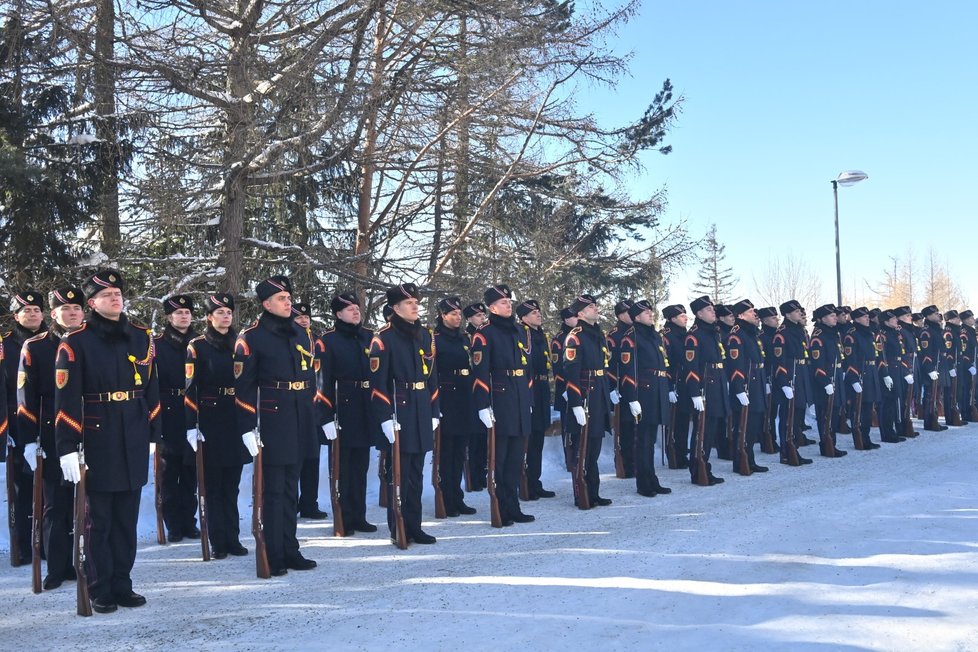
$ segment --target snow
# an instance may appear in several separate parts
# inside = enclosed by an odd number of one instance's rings
[[[82,145],[96,143],[101,141],[98,137],[92,134],[78,134],[70,136],[65,143],[71,145],[73,144]]]
[[[568,474],[563,471],[559,439],[547,438],[544,483],[559,496],[523,505],[538,521],[497,530],[489,527],[486,493],[466,495],[477,516],[434,520],[431,489],[426,474],[425,527],[439,542],[398,551],[389,543],[383,510],[376,506],[376,468],[371,468],[367,518],[382,527],[379,533],[334,539],[329,521],[299,520],[303,554],[319,562],[318,569],[271,580],[256,580],[253,556],[202,563],[199,542],[156,545],[151,484],[142,501],[139,551],[133,575],[136,590],[149,598],[147,607],[84,619],[75,616],[73,584],[36,596],[30,593],[30,568],[0,564],[0,626],[4,648],[76,649],[97,640],[98,648],[261,649],[400,649],[422,643],[426,649],[593,649],[808,650],[978,650],[978,534],[974,455],[978,425],[970,425],[865,452],[853,451],[850,436],[838,438],[848,457],[831,460],[819,457],[815,446],[801,449],[816,462],[801,468],[782,467],[774,456],[757,455],[772,471],[743,478],[732,473],[728,462],[716,461],[714,469],[727,483],[709,489],[690,485],[686,471],[659,470],[660,479],[675,491],[649,500],[635,494],[633,481],[603,475],[601,492],[615,504],[585,512],[573,508]],[[242,481],[242,533],[250,531],[250,466]],[[326,455],[322,458],[320,506],[329,512]],[[601,469],[613,471],[610,440],[605,439]]]

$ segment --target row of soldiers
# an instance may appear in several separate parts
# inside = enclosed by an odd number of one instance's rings
[[[347,536],[378,529],[365,518],[370,448],[381,449],[383,486],[390,486],[388,528],[398,545],[436,543],[421,527],[422,476],[426,454],[434,449],[437,516],[476,513],[464,500],[463,475],[470,490],[490,489],[491,523],[498,528],[533,521],[520,502],[555,496],[541,484],[542,450],[553,407],[558,416],[577,507],[610,505],[600,494],[598,461],[604,436],[614,436],[617,476],[634,478],[639,496],[669,494],[656,475],[653,451],[660,428],[670,468],[688,468],[694,485],[719,484],[709,460],[713,449],[743,475],[768,470],[755,462],[755,445],[790,465],[811,463],[797,449],[815,443],[804,435],[806,408],[814,406],[822,456],[842,457],[835,435],[852,431],[857,450],[877,448],[868,435],[875,417],[884,442],[897,442],[913,433],[912,408],[930,431],[945,428],[937,422],[941,392],[947,424],[960,425],[974,412],[975,319],[971,312],[947,312],[947,328],[934,305],[913,316],[907,306],[884,312],[823,305],[813,312],[814,329],[808,333],[806,310],[795,300],[770,308],[755,309],[749,300],[722,307],[704,296],[691,301],[692,327],[684,305],[666,306],[660,332],[650,302],[622,300],[615,305],[616,324],[605,334],[597,300],[584,293],[561,311],[562,326],[552,339],[544,331],[539,302],[515,302],[507,285],[487,287],[482,302],[465,305],[457,296],[441,299],[434,329],[420,325],[420,290],[408,282],[387,289],[386,324],[375,332],[362,325],[362,308],[355,293],[339,293],[330,301],[335,325],[323,334],[312,333],[308,304],[293,303],[289,278],[273,276],[255,287],[263,312],[252,327],[234,331],[234,297],[220,292],[206,297],[204,333],[194,333],[195,304],[188,294],[164,299],[167,324],[159,337],[127,320],[124,309],[125,280],[117,270],[101,270],[79,287],[58,288],[49,294],[51,325],[45,324],[43,296],[31,290],[15,294],[12,307],[16,324],[2,345],[8,390],[1,429],[9,429],[8,489],[16,517],[12,544],[28,559],[32,473],[40,459],[58,457],[59,465],[44,464],[44,550],[48,564],[45,589],[72,579],[72,484],[87,472],[90,584],[95,612],[144,605],[129,577],[136,551],[136,522],[151,440],[162,455],[162,511],[171,542],[201,536],[196,520],[199,492],[208,494],[207,533],[215,558],[249,554],[239,540],[238,488],[243,466],[261,455],[264,553],[273,576],[317,566],[298,551],[297,515],[325,518],[317,503],[320,445],[329,444],[335,534]],[[198,488],[195,464],[203,451],[203,486]]]

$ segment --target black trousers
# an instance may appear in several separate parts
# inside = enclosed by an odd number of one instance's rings
[[[629,412],[628,418],[623,420],[630,421],[633,427],[634,441],[632,461],[637,491],[642,492],[654,491],[657,478],[654,465],[655,453],[654,449],[660,424],[652,419],[647,419],[643,416],[637,425]]]
[[[863,399],[859,410],[858,421],[858,429],[856,426],[856,414],[858,399],[858,395],[854,394],[848,405],[848,413],[853,426],[853,433],[854,441],[858,436],[865,447],[871,443],[870,432],[872,425],[872,418],[873,402]]]
[[[422,519],[421,502],[425,453],[406,453],[402,451],[400,455],[401,467],[401,511],[405,526],[406,536],[412,537],[421,531],[421,523]],[[391,491],[387,513],[389,530],[392,538],[396,536],[395,515],[395,505],[396,497],[395,493]],[[385,470],[385,481],[391,486],[393,474],[392,456],[389,449],[386,458],[388,464]]]
[[[319,510],[318,499],[320,479],[320,457],[321,447],[317,445],[315,455],[305,458],[302,463],[299,478],[299,488],[298,511],[302,513],[314,512]]]
[[[692,422],[692,417],[689,411],[677,407],[676,414],[673,426],[673,444],[674,458],[681,468],[686,466],[688,462],[689,454],[688,442],[690,441],[690,425]]]
[[[526,455],[526,470],[528,490],[531,496],[543,488],[541,480],[542,468],[542,457],[545,438],[543,429],[532,429],[527,442]]]
[[[962,366],[958,371],[958,404],[963,421],[969,421],[971,398],[971,390],[974,378],[970,373],[967,366]]]
[[[66,578],[71,572],[73,561],[73,519],[74,485],[63,483],[60,479],[56,481],[43,480],[43,494],[44,498],[42,539],[47,563],[47,574],[54,578]]]
[[[829,397],[825,394],[824,389],[815,389],[815,399],[817,428],[820,438],[820,452],[826,453],[821,443],[821,438],[825,436],[826,423],[825,412]],[[833,445],[837,446],[837,429],[838,431],[841,412],[841,401],[837,393],[833,398],[832,413],[830,417],[830,435]]]
[[[467,445],[469,445],[469,439],[466,435],[454,436],[448,436],[442,435],[440,443],[439,482],[447,512],[457,512],[458,508],[464,503],[464,494],[461,487]]]
[[[205,485],[207,505],[208,534],[213,552],[227,552],[230,546],[239,544],[240,528],[238,504],[239,488],[243,464],[229,466],[205,465]]]
[[[15,494],[14,505],[14,518],[15,530],[19,545],[21,558],[24,564],[29,564],[32,556],[31,533],[33,506],[33,474],[24,461],[22,449],[9,449],[7,453],[11,458],[6,468],[9,473],[13,469],[14,490]],[[55,460],[55,464],[59,463]]]
[[[273,570],[284,567],[290,561],[300,558],[299,546],[296,535],[297,527],[297,499],[300,464],[290,465],[274,465],[264,464],[264,490],[263,494],[264,520],[264,534],[269,565]]]
[[[469,472],[474,486],[472,487],[473,491],[480,491],[485,488],[486,484],[487,466],[487,430],[480,424],[475,426],[475,434],[470,438],[468,448],[468,456]]]
[[[175,455],[164,453],[163,458],[162,482],[161,487],[164,519],[167,531],[180,535],[193,530],[196,526],[197,499],[196,494],[196,470],[194,464],[185,464],[183,455],[179,454]]]
[[[625,477],[630,477],[634,476],[636,472],[635,459],[636,435],[636,425],[626,404],[622,403],[618,406],[619,412],[618,426],[620,430],[619,435],[619,443],[623,469],[625,473]]]
[[[780,395],[778,402],[778,423],[779,445],[783,448],[785,444],[785,440],[789,415],[788,414],[788,409],[790,401],[784,396],[782,390],[777,390]],[[805,404],[796,397],[792,416],[793,420],[793,435],[796,447],[804,434],[802,430],[806,408]]]
[[[519,487],[522,476],[526,438],[517,436],[505,436],[497,431],[495,439],[495,473],[496,493],[501,516],[504,521],[510,519],[521,512],[519,501]]]
[[[715,446],[716,442],[725,438],[725,418],[706,416],[704,431],[703,452],[708,472],[712,472],[712,467],[709,462],[711,451]],[[695,465],[696,449],[696,426],[697,422],[694,418],[693,423],[693,428],[689,438],[688,459],[691,477],[695,478],[696,469]]]
[[[141,490],[117,492],[88,492],[87,554],[89,587],[91,598],[109,599],[113,596],[128,595],[132,590],[131,571],[135,561],[137,545],[137,524]]]
[[[894,439],[897,435],[896,427],[899,420],[899,416],[897,412],[899,391],[900,384],[894,380],[894,386],[892,390],[883,390],[883,394],[879,409],[878,415],[880,432],[882,439]]]
[[[366,522],[366,493],[371,449],[367,447],[355,447],[343,446],[341,441],[340,448],[340,475],[339,479],[340,501],[344,526],[355,530],[355,526]],[[330,453],[332,455],[332,447]]]
[[[932,381],[925,373],[923,376],[923,396],[922,400],[923,406],[923,418],[925,422],[925,428],[929,423],[934,424],[938,424],[938,416],[936,410],[937,403],[935,399],[935,381]],[[944,419],[948,418],[947,412]],[[938,387],[936,391],[941,391]]]
[[[745,445],[749,466],[755,466],[756,462],[754,446],[759,440],[763,428],[764,412],[750,411],[749,407],[742,406],[736,399],[733,406],[733,413],[730,417],[732,426],[731,431],[732,440],[730,443],[733,468],[736,472],[738,460],[737,454],[739,446],[741,410],[748,409],[747,416],[745,438]]]
[[[587,449],[584,462],[585,482],[588,492],[588,499],[592,504],[599,497],[600,481],[598,466],[598,460],[601,450],[603,437],[603,433],[598,435],[592,435],[589,429],[587,440]],[[578,425],[573,435],[574,453],[573,457],[575,468],[579,458],[580,450],[580,443],[581,429]],[[574,419],[573,415],[569,413],[569,418]]]

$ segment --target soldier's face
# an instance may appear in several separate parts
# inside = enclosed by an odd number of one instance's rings
[[[898,321],[896,317],[892,317],[894,318],[887,319],[884,323],[888,328],[894,329],[897,327]]]
[[[957,318],[952,318],[948,320],[948,323],[955,325],[959,325],[962,323],[961,322],[960,318],[955,317]]]
[[[685,313],[680,313],[680,314],[670,320],[678,326],[684,328],[688,325],[688,315]]]
[[[928,321],[935,323],[940,324],[943,318],[940,313],[933,313],[924,318]]]
[[[287,318],[291,317],[292,300],[291,295],[287,292],[283,291],[275,294],[263,301],[262,305],[265,310],[273,315],[283,318]]]
[[[306,329],[310,327],[311,323],[311,318],[307,315],[299,315],[294,318],[294,322],[301,328]]]
[[[30,331],[36,331],[40,326],[43,320],[43,313],[40,307],[32,305],[24,307],[15,314],[14,318],[16,322],[24,328]]]
[[[645,310],[634,317],[633,321],[639,324],[650,326],[654,325],[655,318],[651,310]]]
[[[709,305],[696,312],[696,318],[708,324],[713,324],[716,320],[715,309],[713,306]]]
[[[838,318],[835,313],[831,313],[822,318],[822,323],[829,327],[835,327],[838,323]]]
[[[898,320],[902,323],[908,324],[912,324],[912,318],[910,314],[903,314],[898,317]]]
[[[230,308],[222,307],[213,311],[207,318],[213,328],[219,332],[224,333],[230,328],[233,320],[233,312]]]
[[[170,324],[179,331],[184,332],[188,330],[193,318],[190,309],[182,308],[172,312],[167,318]]]
[[[95,296],[88,299],[89,306],[105,318],[112,320],[117,320],[122,313],[124,308],[124,304],[121,290],[114,288],[110,288],[99,291]]]
[[[794,323],[799,324],[803,323],[805,318],[804,313],[801,309],[797,309],[785,315],[785,318]]]
[[[976,319],[973,317],[969,317],[965,319],[964,318],[963,323],[968,326],[973,327],[974,327],[976,323]]]
[[[67,330],[72,330],[80,326],[84,319],[84,310],[82,306],[77,304],[66,304],[55,308],[51,312],[51,318],[63,328]]]
[[[572,328],[576,327],[578,323],[578,317],[573,316],[564,320],[564,324],[569,327]]]
[[[398,303],[393,306],[394,313],[406,321],[410,322],[414,322],[418,320],[419,307],[418,300],[414,298],[408,298],[398,302]]]
[[[481,312],[479,312],[468,318],[468,323],[477,328],[481,327],[486,321],[486,315]]]
[[[344,323],[353,324],[359,324],[361,321],[361,316],[360,307],[354,304],[346,307],[342,310],[336,313],[337,318]]]
[[[870,322],[870,317],[867,315],[863,315],[855,319],[855,322],[861,325],[868,327]]]
[[[736,316],[732,315],[726,315],[719,318],[723,323],[729,326],[733,326],[736,321]]]
[[[492,303],[489,307],[490,312],[504,318],[508,318],[512,316],[512,300],[507,298],[502,298]]]
[[[449,329],[457,329],[461,326],[462,318],[462,311],[457,309],[442,314],[442,321]]]
[[[541,312],[538,310],[533,310],[521,318],[523,322],[532,327],[539,328],[543,322],[543,318]]]
[[[739,315],[738,318],[752,325],[757,326],[759,323],[756,313],[755,309],[749,309],[749,310]]]
[[[623,312],[618,314],[617,313],[617,318],[624,323],[631,324],[633,321],[628,312]]]

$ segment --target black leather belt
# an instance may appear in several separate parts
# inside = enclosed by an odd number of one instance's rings
[[[165,395],[171,396],[180,397],[185,395],[185,389],[164,389],[163,391]]]
[[[357,388],[361,388],[365,389],[370,388],[370,384],[369,380],[336,380],[341,385],[351,386]]]
[[[461,376],[469,376],[471,373],[470,369],[464,368],[449,370],[446,375]]]
[[[310,381],[294,381],[290,382],[280,382],[268,383],[261,385],[261,388],[266,389],[297,391],[308,389],[311,386]]]
[[[235,396],[235,387],[204,387],[200,389],[202,393],[207,393],[212,392],[218,395],[223,396]]]
[[[493,376],[494,375],[502,375],[512,377],[523,377],[526,373],[524,369],[496,369],[491,372]]]
[[[535,380],[540,381],[548,381],[549,379],[549,375],[547,374],[540,374],[535,376]]]
[[[645,374],[660,377],[667,378],[669,374],[665,371],[652,369],[643,369],[638,372],[641,374]]]
[[[427,388],[427,383],[424,381],[409,383],[405,382],[395,381],[394,386],[399,389],[413,390],[417,391],[419,390],[423,390]]]
[[[118,402],[133,400],[144,397],[144,390],[131,390],[129,391],[119,391],[96,393],[90,393],[84,394],[84,400],[91,403]]]

